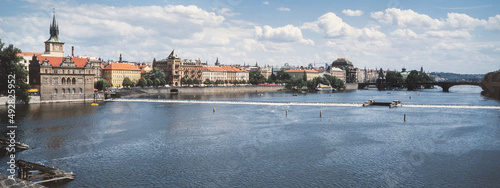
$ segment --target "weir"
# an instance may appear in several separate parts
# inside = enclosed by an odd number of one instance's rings
[[[160,99],[115,99],[113,100],[107,100],[113,102],[141,102],[164,103],[179,103],[202,104],[222,104],[245,105],[258,105],[281,106],[320,106],[343,107],[362,107],[362,103],[325,103],[303,102],[264,102],[242,101],[223,101],[201,100],[182,100]],[[500,109],[500,106],[484,106],[474,105],[476,106],[470,105],[430,105],[408,104],[404,104],[403,107],[408,107],[431,108],[453,108],[476,109]]]

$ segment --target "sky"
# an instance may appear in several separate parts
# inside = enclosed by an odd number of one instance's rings
[[[118,60],[120,53],[125,61],[142,62],[151,62],[155,59],[165,59],[174,48],[181,59],[198,59],[213,65],[218,57],[221,64],[282,65],[306,66],[311,63],[319,67],[332,62],[338,58],[347,58],[358,68],[393,70],[418,70],[422,67],[429,72],[448,72],[474,74],[482,74],[500,69],[500,1],[494,0],[489,1],[437,0],[428,1],[378,0],[343,1],[339,0],[298,1],[294,0],[272,1],[215,0],[197,1],[185,0],[143,1],[93,0],[85,1],[63,0],[0,0],[0,39],[7,44],[12,44],[25,52],[44,52],[44,42],[50,37],[49,30],[54,8],[59,30],[59,38],[65,42],[65,55],[71,55],[71,46],[75,46],[75,55],[100,57],[106,60]]]

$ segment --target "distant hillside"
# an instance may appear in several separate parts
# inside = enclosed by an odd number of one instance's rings
[[[462,74],[452,73],[436,72],[432,72],[431,75],[435,75],[447,81],[475,81],[479,82],[484,78],[485,74]]]

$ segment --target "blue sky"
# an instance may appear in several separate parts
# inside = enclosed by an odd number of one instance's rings
[[[500,69],[500,1],[401,1],[397,0],[377,1],[372,0],[358,1],[245,1],[241,0],[177,1],[116,1],[28,0],[24,1],[0,0],[0,38],[4,43],[12,44],[26,52],[44,52],[44,42],[49,36],[49,26],[52,16],[52,8],[56,8],[56,17],[59,24],[60,37],[65,43],[65,55],[71,55],[71,46],[75,46],[75,55],[101,57],[105,59],[117,60],[121,52],[127,61],[151,62],[153,58],[160,59],[167,57],[174,48],[182,59],[198,59],[213,64],[218,56],[220,63],[231,64],[282,65],[286,63],[299,66],[306,66],[311,62],[319,66],[343,57],[349,58],[357,67],[370,69],[381,68],[393,70],[405,67],[410,70],[423,68],[427,71],[437,71],[463,73],[484,73]]]

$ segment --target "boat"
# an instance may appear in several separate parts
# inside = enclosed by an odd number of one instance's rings
[[[334,91],[336,90],[329,85],[324,85],[320,83],[315,89],[318,91]]]

